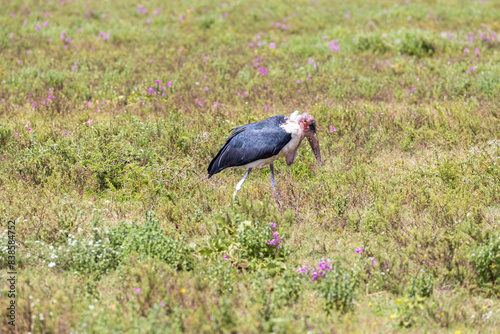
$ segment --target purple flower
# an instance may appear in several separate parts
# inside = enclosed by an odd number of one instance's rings
[[[318,265],[318,270],[322,271],[330,271],[333,269],[328,265],[331,265],[332,264],[330,260],[328,260],[322,259]]]
[[[331,132],[334,132],[338,130],[332,125],[329,126]]]
[[[218,107],[219,105],[220,107],[220,103],[217,101],[213,106],[214,109]]]
[[[15,15],[15,13],[11,13],[10,16],[10,17],[14,17]]]
[[[329,37],[325,35],[324,37],[323,35],[323,40],[328,40],[329,38]]]
[[[209,91],[209,87],[205,87],[204,89],[205,91]]]
[[[374,257],[370,257],[371,262],[372,260],[372,264],[375,264],[373,265],[377,264],[377,261],[375,261]]]
[[[161,81],[160,80],[156,80],[155,83],[156,84],[161,84]]]
[[[134,291],[139,294],[141,293],[141,288],[135,288]]]
[[[476,70],[477,68],[478,67],[474,67],[474,66],[470,68],[470,70],[471,72]]]
[[[49,23],[48,21],[45,21],[43,25],[45,26],[43,27],[48,27]]]
[[[303,274],[307,274],[307,275],[312,277],[312,282],[316,281],[319,277],[324,276],[326,272],[328,272],[332,270],[332,262],[328,259],[322,258],[316,268],[305,266],[303,266],[295,271]]]
[[[311,270],[310,269],[310,268],[306,266],[302,266],[302,267],[294,271],[298,272],[305,273]]]
[[[110,32],[106,33],[105,33],[102,31],[100,31],[99,34],[99,36],[101,36],[103,40],[108,40],[110,35]],[[79,32],[81,32],[81,28],[80,27]]]
[[[311,58],[308,60],[308,64],[314,63],[314,59]]]
[[[202,102],[199,100],[197,100],[196,103],[201,106],[202,106]]]
[[[228,260],[228,256],[227,255],[223,257],[225,258],[223,259]]]
[[[474,53],[477,57],[480,53],[480,52],[479,48],[476,48],[474,52]]]
[[[299,84],[303,82],[301,80],[297,80],[296,83]]]
[[[264,109],[266,110],[270,110],[270,107],[269,106],[265,106]]]
[[[42,25],[38,24],[36,26],[36,30],[38,33],[41,29],[41,26]]]
[[[153,63],[155,62],[155,59],[150,59],[150,62]]]
[[[149,88],[147,92],[148,95],[151,95],[156,94],[155,90],[153,88]]]
[[[361,252],[364,252],[366,250],[363,248],[356,248],[355,251],[357,254]]]
[[[25,53],[28,55],[30,55],[31,51],[29,50]]]
[[[164,307],[165,305],[162,300],[159,304],[161,307]]]
[[[469,49],[467,48],[465,48],[463,52],[466,54],[470,53],[469,52]]]
[[[413,93],[416,89],[417,88],[411,88],[410,92]]]
[[[172,88],[172,83],[170,80],[167,84],[168,87]]]
[[[272,222],[270,223],[269,224],[272,229],[274,229],[276,228],[276,224]],[[268,106],[267,108],[269,109]]]
[[[263,75],[267,75],[268,73],[267,68],[260,67],[256,70],[258,71]]]
[[[91,119],[90,118],[87,122],[86,121],[87,125],[93,124],[93,120]],[[90,102],[89,103],[90,105]]]
[[[33,130],[30,128],[28,128],[28,132],[31,132]]]
[[[331,40],[330,42],[329,49],[335,51],[333,52],[338,52],[340,50],[339,41],[337,40]]]
[[[276,48],[276,44],[274,43],[270,43],[269,46],[269,48],[274,49]]]
[[[268,245],[276,245],[277,249],[280,249],[280,243],[282,242],[282,238],[279,236],[277,232],[273,232],[272,236],[275,238],[267,242]]]
[[[148,18],[146,21],[147,24],[150,24],[151,22],[150,18],[149,20]]]

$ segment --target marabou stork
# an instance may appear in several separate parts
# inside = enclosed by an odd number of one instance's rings
[[[233,199],[241,188],[245,180],[253,168],[259,168],[269,165],[271,173],[271,180],[274,191],[277,195],[273,164],[278,158],[285,157],[287,165],[292,165],[298,148],[304,138],[308,139],[319,166],[322,166],[319,143],[316,131],[316,124],[314,118],[308,114],[296,111],[288,117],[282,115],[274,116],[262,121],[248,124],[234,128],[222,148],[208,166],[209,178],[215,174],[229,167],[241,166],[247,169],[246,173],[238,183],[233,195]]]

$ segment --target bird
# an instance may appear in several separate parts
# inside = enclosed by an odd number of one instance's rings
[[[243,177],[238,183],[233,194],[233,201],[252,169],[265,167],[269,164],[271,175],[271,181],[274,192],[278,197],[275,180],[273,162],[284,156],[289,167],[293,162],[299,146],[304,138],[308,140],[319,166],[322,165],[316,122],[312,116],[305,112],[301,114],[297,110],[288,117],[283,115],[273,116],[264,120],[233,128],[225,143],[210,163],[207,169],[209,178],[227,168],[234,167],[243,167],[247,169]]]

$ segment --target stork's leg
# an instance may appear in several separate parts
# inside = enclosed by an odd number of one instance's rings
[[[248,176],[252,168],[249,168],[246,172],[242,179],[239,181],[236,187],[235,191],[233,195],[233,200],[234,200],[237,193],[241,188],[244,182]]]
[[[270,166],[271,176],[271,180],[273,188],[274,191],[276,196],[278,196],[277,188],[274,175],[274,170],[273,163],[271,163]]]

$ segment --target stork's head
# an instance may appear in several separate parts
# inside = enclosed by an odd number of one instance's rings
[[[318,137],[316,131],[316,123],[313,117],[306,113],[304,113],[299,116],[297,120],[300,127],[302,131],[303,136],[306,137],[310,144],[314,154],[320,167],[322,166],[320,150],[319,142]]]

